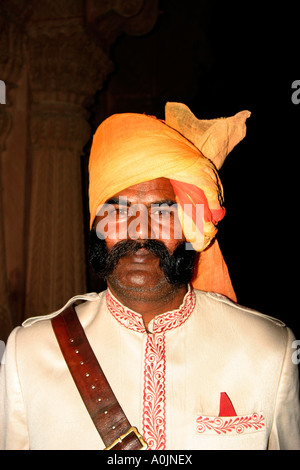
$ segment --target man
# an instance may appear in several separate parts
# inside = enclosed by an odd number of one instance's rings
[[[226,266],[215,237],[217,223],[224,217],[223,192],[217,171],[230,151],[245,135],[245,121],[250,113],[242,112],[231,118],[199,122],[184,105],[169,103],[166,108],[166,122],[145,115],[125,114],[112,116],[100,125],[94,138],[90,160],[90,233],[89,260],[92,268],[106,279],[108,290],[99,294],[88,294],[71,299],[62,310],[48,316],[29,319],[11,333],[1,371],[1,446],[5,449],[126,449],[146,447],[151,450],[194,449],[300,449],[300,426],[298,372],[292,360],[294,335],[282,322],[238,305]],[[76,306],[76,315],[69,305],[80,299],[86,301]],[[85,333],[79,335],[78,317]],[[93,352],[98,362],[92,368]],[[106,379],[114,394],[112,398]],[[102,377],[98,361],[106,378]]]

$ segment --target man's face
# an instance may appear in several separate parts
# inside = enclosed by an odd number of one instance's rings
[[[181,232],[181,228],[177,214],[175,196],[172,186],[169,180],[165,178],[159,178],[129,187],[113,196],[107,203],[106,211],[96,218],[94,225],[99,237],[103,236],[105,231],[105,242],[108,255],[128,240],[134,240],[135,249],[118,258],[118,261],[111,273],[107,277],[107,282],[109,286],[137,292],[152,292],[164,285],[170,285],[160,265],[162,260],[156,253],[142,246],[145,241],[150,240],[152,244],[162,243],[171,256],[178,246],[184,244],[185,239]]]

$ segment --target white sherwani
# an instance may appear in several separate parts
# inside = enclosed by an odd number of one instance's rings
[[[161,449],[300,449],[300,427],[298,371],[292,359],[294,338],[290,330],[280,321],[235,304],[220,295],[189,290],[180,309],[156,316],[149,325],[149,332],[145,331],[141,315],[129,310],[118,302],[108,291],[82,296],[86,301],[75,308],[92,347],[113,390],[132,425],[137,427],[152,450]],[[86,410],[62,356],[49,320],[56,314],[30,319],[11,333],[1,369],[0,449],[103,449],[104,445]],[[231,404],[231,416],[224,417],[224,399]]]

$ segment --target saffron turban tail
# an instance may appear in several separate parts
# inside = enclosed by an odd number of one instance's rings
[[[210,246],[205,250],[199,253],[195,268],[194,275],[192,282],[193,288],[209,292],[215,292],[223,295],[235,302],[238,300],[232,284],[228,269],[219,246],[217,239],[214,239]]]
[[[98,210],[111,197],[130,186],[161,177],[168,178],[172,184],[178,206],[178,212],[184,235],[192,244],[195,250],[199,252],[192,282],[193,287],[200,290],[217,292],[236,302],[236,297],[224,259],[215,236],[217,232],[217,224],[225,216],[223,190],[217,171],[222,165],[227,155],[238,142],[245,136],[246,130],[245,121],[251,114],[247,111],[243,111],[231,117],[211,120],[198,120],[183,103],[166,103],[165,122],[150,116],[132,113],[116,114],[103,121],[94,135],[89,164],[89,183],[90,226],[92,226]],[[197,219],[197,205],[203,206],[203,217]],[[192,207],[192,212],[186,218],[185,207],[186,203]],[[192,223],[187,223],[189,216]]]

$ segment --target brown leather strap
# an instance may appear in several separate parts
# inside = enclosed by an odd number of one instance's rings
[[[110,446],[121,436],[123,437],[113,446],[113,450],[140,450],[144,441],[135,428],[132,428],[127,418],[117,400],[100,366],[88,341],[73,305],[72,305],[51,320],[53,329],[66,362],[77,387],[88,411],[106,447]]]

